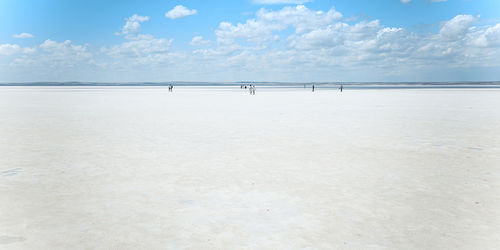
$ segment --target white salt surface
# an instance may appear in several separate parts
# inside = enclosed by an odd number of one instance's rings
[[[342,92],[318,89],[315,93],[302,89],[258,89],[255,97],[238,88],[203,88],[177,87],[169,94],[166,88],[112,87],[2,87],[0,91],[0,249],[377,249],[497,249],[500,244],[500,89],[347,90]]]

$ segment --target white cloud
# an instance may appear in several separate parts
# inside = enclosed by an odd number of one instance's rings
[[[252,0],[252,3],[257,4],[269,5],[276,4],[301,4],[309,2],[312,2],[312,0]]]
[[[150,67],[154,67],[169,60],[171,57],[171,53],[169,53],[170,46],[173,40],[172,39],[156,38],[146,39],[130,41],[114,46],[109,49],[102,49],[102,52],[106,53],[110,57],[119,59],[120,61],[114,63],[114,66],[120,68],[126,68],[135,65],[149,65]]]
[[[476,31],[472,37],[470,44],[481,47],[496,47],[500,46],[500,23],[488,28],[484,30]]]
[[[177,5],[171,10],[165,13],[165,16],[166,18],[175,19],[184,17],[197,14],[197,10],[193,9],[191,10],[181,5]]]
[[[167,52],[173,40],[171,39],[169,40],[161,38],[159,39],[151,38],[153,39],[144,39],[125,42],[119,45],[116,45],[111,48],[104,51],[109,55],[115,57],[141,57],[153,55],[161,53]]]
[[[38,46],[42,49],[42,51],[48,54],[48,58],[51,59],[60,61],[81,60],[85,60],[91,58],[92,54],[88,50],[88,45],[74,45],[70,40],[66,40],[63,42],[58,42],[48,39]]]
[[[18,52],[19,52],[20,48],[19,45],[15,44],[0,44],[0,55],[7,55],[7,56],[15,54]]]
[[[251,67],[258,76],[266,76],[263,72],[272,68],[274,72],[281,72],[283,76],[292,75],[299,77],[312,77],[318,80],[328,78],[333,67],[337,73],[335,77],[343,76],[356,78],[360,75],[346,73],[361,70],[368,75],[383,75],[414,74],[410,72],[434,71],[433,65],[444,65],[450,69],[456,67],[480,67],[484,65],[500,67],[499,52],[480,48],[490,46],[500,46],[500,24],[490,27],[473,27],[478,18],[468,15],[459,15],[444,23],[438,34],[416,34],[399,27],[384,27],[378,20],[362,21],[353,24],[342,22],[342,15],[333,9],[326,13],[311,10],[304,6],[286,7],[279,10],[260,9],[253,18],[249,19],[244,23],[233,24],[228,22],[221,22],[216,32],[218,48],[195,51],[200,55],[223,58],[221,65],[245,65],[245,72],[252,72]],[[268,44],[274,42],[273,37],[291,27],[296,31],[286,37],[286,49],[269,49]],[[299,68],[301,72],[309,72],[313,75],[295,73]],[[251,61],[257,61],[257,65],[251,65]],[[230,45],[233,50],[224,50]],[[238,68],[233,69],[236,73]]]
[[[135,15],[127,19],[121,32],[128,40],[96,50],[85,44],[75,44],[70,41],[57,42],[49,39],[38,46],[24,47],[14,44],[0,44],[0,51],[0,57],[0,80],[6,80],[6,72],[13,78],[24,76],[39,79],[70,79],[86,80],[77,76],[97,77],[93,80],[128,81],[158,81],[179,80],[230,81],[237,80],[300,81],[383,81],[454,80],[474,69],[488,70],[500,72],[500,24],[482,25],[478,16],[458,15],[442,23],[439,32],[415,33],[400,27],[385,26],[380,20],[347,21],[333,8],[326,11],[319,11],[300,5],[271,9],[262,8],[242,23],[221,22],[215,29],[216,42],[207,40],[200,36],[194,36],[189,43],[194,46],[203,45],[203,48],[193,48],[189,51],[177,51],[172,47],[173,39],[156,37],[141,33],[139,26],[150,18]],[[489,74],[470,74],[480,80],[491,76],[498,77],[498,73]]]
[[[13,37],[16,38],[32,38],[35,36],[29,33],[21,33],[19,34],[14,34]]]
[[[26,54],[32,54],[36,53],[37,49],[36,51],[36,48],[29,47],[25,47],[24,49],[23,47],[23,53]]]
[[[457,16],[450,20],[444,23],[444,24],[440,30],[440,34],[444,39],[449,40],[456,40],[464,38],[465,34],[469,31],[468,30],[477,19],[471,15],[457,15]]]
[[[209,40],[204,40],[202,36],[197,36],[193,37],[190,43],[190,45],[195,46],[203,45],[207,45],[211,43],[210,42]]]
[[[234,53],[243,49],[243,46],[232,44],[230,45],[226,45],[217,47],[218,48],[202,49],[195,50],[194,49],[193,54],[199,56],[206,58],[217,59],[215,58],[223,59],[227,56],[234,54]]]
[[[9,62],[9,66],[8,70],[21,81],[41,81],[64,80],[72,80],[79,79],[93,73],[91,69],[96,66],[93,64],[94,55],[89,49],[89,45],[82,45],[74,44],[70,41],[59,42],[49,39],[37,46],[19,48],[20,53],[16,54],[15,58]]]
[[[291,26],[295,28],[297,33],[301,33],[315,28],[333,23],[340,20],[343,16],[340,12],[338,12],[332,7],[328,12],[318,11],[314,11],[309,9],[303,5],[299,5],[295,7],[285,7],[281,10],[277,11],[269,11],[265,9],[261,9],[256,13],[257,19],[262,21],[264,24],[269,23],[274,24],[281,23],[285,25]]]
[[[122,70],[125,68],[132,70],[129,66],[141,64],[145,65],[150,63],[152,67],[155,64],[164,62],[172,55],[169,51],[173,39],[159,38],[154,37],[153,35],[140,33],[141,23],[149,20],[150,18],[146,16],[139,16],[135,14],[131,17],[126,19],[126,24],[124,25],[120,34],[124,34],[126,39],[133,40],[109,47],[102,47],[100,51],[102,55],[106,56],[108,60],[120,60],[113,63],[99,63],[102,65],[106,65],[106,67],[114,67],[115,70]]]
[[[370,22],[365,22],[365,21],[352,25],[340,22],[326,26],[325,27],[312,30],[301,35],[296,35],[289,37],[290,46],[299,49],[310,49],[333,48],[340,46],[344,47],[352,45],[358,45],[364,41],[374,41],[382,27],[380,25],[378,19]]]
[[[317,11],[312,11],[303,5],[299,5],[295,7],[285,7],[278,11],[271,11],[264,9],[260,9],[256,14],[256,18],[247,20],[245,24],[239,23],[235,25],[227,22],[221,22],[216,32],[217,40],[220,43],[227,44],[235,42],[237,38],[242,38],[250,42],[254,42],[258,43],[276,40],[272,33],[283,30],[290,26],[296,29],[296,33],[302,33],[310,30],[316,27],[320,27],[341,19],[342,15],[333,8],[327,12]]]
[[[123,34],[128,39],[136,39],[141,27],[141,23],[150,20],[150,17],[146,16],[140,16],[136,14],[128,18],[125,18],[126,22],[122,29],[121,33],[118,34]]]
[[[401,3],[406,4],[410,3],[412,1],[410,0],[400,0]]]

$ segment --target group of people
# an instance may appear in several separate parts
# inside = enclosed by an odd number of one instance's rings
[[[255,95],[255,89],[256,89],[255,85],[241,85],[240,88],[243,89],[249,89],[250,96],[251,95]]]
[[[255,85],[249,84],[251,85],[241,85],[240,88],[243,89],[249,89],[250,96],[251,95],[255,95],[255,91],[256,89]],[[171,92],[173,91],[173,85],[170,84],[168,87],[168,91]],[[343,90],[343,85],[341,84],[339,88],[340,92],[344,91]],[[316,85],[312,84],[312,92],[316,91],[315,90],[315,86]],[[306,84],[304,84],[304,88],[306,88]]]

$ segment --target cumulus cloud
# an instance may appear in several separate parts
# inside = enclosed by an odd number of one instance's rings
[[[150,17],[146,16],[140,16],[136,14],[128,18],[125,18],[126,22],[122,28],[121,33],[118,33],[123,35],[128,39],[133,39],[137,38],[137,34],[139,33],[141,27],[141,23],[150,20]]]
[[[470,15],[457,15],[457,16],[450,20],[444,23],[444,24],[440,30],[440,34],[444,39],[451,40],[455,40],[462,39],[468,31],[468,30],[477,19],[474,16]]]
[[[309,2],[312,2],[312,0],[252,0],[252,3],[257,4],[269,5],[276,4],[301,4]]]
[[[171,19],[175,19],[184,17],[197,14],[197,10],[195,9],[190,10],[182,5],[177,5],[171,10],[165,13],[165,17]]]
[[[410,0],[400,0],[401,3],[406,4],[410,3],[412,1]]]
[[[171,44],[173,40],[171,39],[167,40],[167,39],[160,38],[158,39],[152,38],[150,39],[144,39],[126,42],[119,45],[116,45],[110,48],[111,49],[103,50],[109,55],[115,57],[140,57],[153,55],[161,53],[168,51]]]
[[[209,40],[204,40],[202,36],[197,36],[193,37],[190,43],[190,45],[195,46],[203,45],[207,45],[211,43],[210,42]]]
[[[32,38],[35,36],[29,33],[20,33],[18,34],[14,34],[13,37],[16,38]]]
[[[373,39],[377,38],[378,32],[383,32],[382,28],[378,20],[368,22],[363,21],[354,25],[350,25],[340,22],[320,28],[309,31],[300,35],[296,35],[289,37],[290,46],[295,48],[304,49],[310,49],[333,48],[340,46],[344,47],[366,43],[365,46],[371,42],[376,42]]]
[[[36,53],[37,49],[36,51],[36,48],[29,47],[25,47],[24,49],[23,47],[23,53],[26,54],[32,54]]]
[[[75,44],[68,40],[61,42],[49,39],[38,45],[31,47],[18,48],[19,53],[15,54],[15,58],[9,62],[9,66],[8,70],[20,80],[25,81],[66,80],[77,79],[81,76],[87,75],[91,72],[90,69],[94,66],[93,62],[94,54],[89,50],[89,46],[85,44]]]
[[[15,44],[0,44],[0,55],[8,55],[6,56],[12,55],[18,53],[20,49],[19,45]]]
[[[153,35],[140,33],[141,23],[149,20],[150,18],[146,16],[133,15],[131,18],[125,18],[126,22],[120,34],[124,34],[128,41],[109,47],[102,47],[100,52],[110,58],[114,59],[118,59],[121,61],[110,64],[118,67],[120,64],[122,68],[127,66],[141,64],[153,64],[163,62],[167,60],[171,54],[169,52],[170,46],[174,39],[158,38],[154,37]],[[103,65],[108,65],[108,63],[103,63]]]
[[[269,9],[263,8],[241,23],[221,22],[214,28],[215,41],[210,41],[201,36],[194,36],[188,43],[196,47],[189,51],[177,51],[172,47],[173,39],[156,37],[141,33],[139,26],[150,18],[136,15],[128,18],[120,33],[129,39],[95,51],[87,44],[75,44],[70,41],[47,40],[38,46],[24,47],[14,44],[0,44],[1,76],[6,70],[24,68],[35,75],[37,68],[51,76],[55,74],[77,76],[80,72],[108,74],[112,76],[111,80],[129,81],[136,80],[140,81],[186,80],[227,81],[244,79],[278,81],[326,81],[339,79],[356,81],[413,80],[433,80],[437,67],[439,72],[462,72],[475,68],[500,69],[500,24],[483,25],[478,16],[463,14],[442,22],[439,31],[426,33],[416,33],[401,27],[384,25],[380,20],[348,21],[334,8],[322,11],[308,8],[302,5]],[[454,80],[460,74],[449,74],[440,80]]]
[[[489,27],[474,25],[480,18],[469,15],[459,15],[443,23],[439,32],[434,34],[417,34],[400,27],[386,27],[377,20],[348,23],[342,19],[342,15],[333,8],[327,12],[314,11],[302,5],[294,7],[285,7],[279,10],[262,9],[256,12],[255,17],[240,23],[221,22],[216,32],[218,48],[212,49],[197,50],[196,54],[206,58],[215,57],[224,58],[222,65],[246,65],[245,72],[256,72],[260,75],[266,75],[261,71],[268,71],[271,67],[274,72],[281,72],[285,75],[298,75],[287,70],[300,68],[302,72],[315,72],[312,77],[328,77],[331,67],[337,68],[337,74],[363,69],[388,75],[423,70],[433,70],[432,65],[446,65],[446,67],[465,67],[485,65],[495,65],[500,66],[499,53],[485,47],[500,46],[500,24]],[[282,32],[291,28],[294,32],[285,37],[286,47],[282,49],[271,49],[269,44],[275,41],[273,38]]]
[[[239,23],[235,25],[227,22],[221,22],[216,32],[217,42],[226,44],[235,42],[236,39],[241,38],[251,42],[262,42],[275,40],[274,32],[283,30],[290,26],[295,28],[297,33],[302,33],[312,29],[341,19],[342,15],[333,8],[327,12],[317,11],[312,11],[303,5],[299,5],[295,7],[285,7],[278,11],[271,11],[264,9],[260,9],[256,14],[256,18],[247,20],[245,23]]]
[[[471,37],[470,44],[481,47],[496,47],[500,46],[500,23],[494,26],[486,28],[485,30],[473,31],[474,35]]]
[[[71,40],[66,40],[63,42],[58,42],[50,39],[46,39],[39,47],[43,50],[42,51],[49,54],[48,58],[60,61],[85,60],[91,58],[92,54],[88,50],[88,45],[78,45],[72,44]]]

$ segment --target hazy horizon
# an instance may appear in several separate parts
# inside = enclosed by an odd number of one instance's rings
[[[174,81],[152,82],[145,81],[131,82],[116,82],[111,81],[107,82],[87,81],[67,81],[63,82],[51,81],[45,82],[0,82],[0,86],[83,86],[145,86],[158,87],[171,85],[182,86],[237,86],[249,84],[254,84],[258,86],[269,86],[282,87],[290,86],[301,87],[304,85],[309,85],[314,84],[318,86],[335,86],[339,85],[352,86],[367,86],[367,87],[375,85],[380,86],[388,86],[427,87],[425,86],[433,87],[446,86],[450,87],[457,86],[457,87],[464,86],[479,87],[483,86],[488,87],[500,87],[500,81],[478,81],[434,82],[332,82],[287,82],[253,81],[239,81],[231,82],[215,81],[211,82],[191,81]]]

